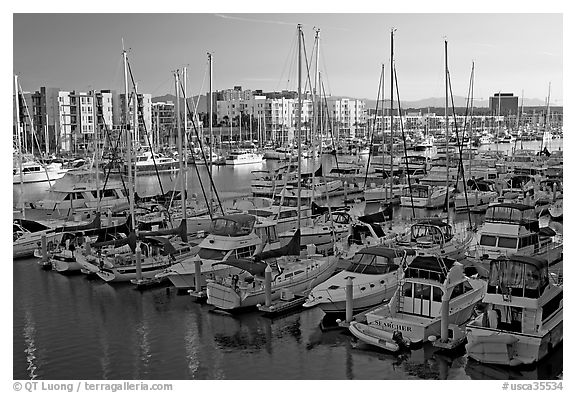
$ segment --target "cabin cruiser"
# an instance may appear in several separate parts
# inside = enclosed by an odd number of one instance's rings
[[[363,318],[350,322],[349,331],[361,341],[396,353],[405,345],[411,345],[431,340],[443,335],[442,328],[455,328],[467,322],[473,314],[474,308],[486,293],[486,284],[483,280],[469,278],[464,274],[463,265],[450,258],[429,255],[417,255],[405,269],[404,278],[400,280],[396,292],[389,303],[375,308],[365,313]]]
[[[213,279],[218,275],[225,275],[230,270],[230,266],[222,265],[214,266],[231,258],[247,258],[257,253],[281,247],[276,231],[275,223],[249,214],[230,214],[213,218],[209,235],[200,242],[198,250],[187,258],[179,261],[156,275],[156,278],[167,277],[176,288],[187,289],[195,287],[195,263],[198,258],[201,262],[201,273],[205,283],[205,279]]]
[[[51,244],[58,243],[61,239],[63,233],[56,233],[54,226],[49,226],[44,223],[36,221],[23,219],[13,219],[13,258],[20,258],[32,256],[34,255],[34,250],[40,246],[42,237],[45,236],[47,243]]]
[[[226,165],[238,165],[251,164],[262,163],[263,158],[263,154],[259,153],[252,152],[245,150],[234,150],[230,152],[225,161]]]
[[[76,169],[69,171],[61,178],[56,181],[50,188],[46,198],[37,202],[30,203],[30,207],[34,209],[55,210],[71,210],[88,208],[95,210],[99,204],[102,209],[118,209],[124,207],[128,207],[128,200],[124,185],[119,181],[115,180],[106,182],[106,176],[102,173],[99,174],[99,183],[97,187],[96,182],[96,174],[95,170]]]
[[[498,193],[495,189],[494,181],[486,180],[469,179],[467,183],[468,184],[468,188],[466,192],[461,192],[454,196],[454,207],[456,211],[462,211],[471,208],[477,208],[491,203],[498,197]]]
[[[317,251],[323,254],[327,253],[329,254],[334,252],[335,243],[339,242],[347,237],[349,233],[352,220],[348,213],[341,211],[332,211],[332,215],[326,213],[314,219],[312,225],[300,227],[301,235],[301,240],[302,248],[312,244],[316,247]],[[278,234],[282,246],[286,245],[294,235],[298,228],[294,227],[291,229]]]
[[[482,300],[487,306],[484,312],[466,326],[467,345],[466,350],[468,357],[482,363],[510,366],[526,365],[535,363],[551,353],[563,340],[563,285],[555,285],[549,277],[548,264],[544,260],[527,256],[515,255],[508,257],[501,257],[491,262],[487,291]]]
[[[403,193],[400,199],[400,205],[402,206],[422,208],[436,208],[445,206],[448,192],[448,199],[452,199],[452,194],[454,191],[454,187],[438,186],[433,186],[420,184],[416,184],[409,187],[404,188]]]
[[[163,155],[165,154],[148,151],[146,151],[137,155],[136,156],[133,161],[132,170],[138,173],[154,173],[157,171],[161,172],[166,171],[173,171],[178,169],[179,165],[179,161],[173,158]],[[128,168],[127,163],[123,165],[124,174],[128,172]]]
[[[326,257],[318,254],[300,252],[299,233],[295,233],[293,238],[285,247],[265,253],[254,259],[231,259],[220,263],[235,268],[240,272],[229,276],[219,276],[207,282],[207,303],[225,311],[231,312],[238,311],[264,304],[268,295],[272,302],[287,293],[296,294],[305,292],[329,278],[335,271],[339,256],[335,255]],[[267,296],[266,285],[270,285],[270,292]],[[270,275],[270,283],[266,283],[266,275]]]
[[[485,265],[501,256],[508,256],[516,254],[541,258],[545,259],[548,263],[553,264],[561,260],[563,253],[563,246],[561,236],[556,234],[550,227],[540,228],[533,206],[516,203],[498,203],[488,207],[485,216],[484,225],[478,230],[477,244],[470,249],[469,255],[475,258]]]
[[[346,309],[346,287],[348,279],[352,279],[353,297],[353,312],[355,313],[369,309],[379,304],[389,301],[396,290],[398,282],[403,275],[403,267],[414,257],[415,252],[411,250],[394,249],[382,246],[373,246],[364,248],[357,252],[348,267],[312,289],[312,290],[303,306],[308,307],[318,306],[327,314],[343,314]]]
[[[52,163],[47,165],[39,163],[35,161],[30,161],[22,163],[22,171],[20,172],[20,165],[15,165],[13,169],[13,184],[28,183],[51,181],[58,179],[64,176],[69,169],[62,169],[62,164],[58,163]]]

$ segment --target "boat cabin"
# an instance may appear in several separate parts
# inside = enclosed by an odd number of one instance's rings
[[[374,246],[365,248],[357,252],[353,258],[351,264],[345,270],[349,272],[362,274],[375,275],[380,275],[389,273],[398,270],[399,266],[395,261],[396,258],[402,258],[409,254],[414,255],[413,250],[407,250],[407,251],[379,246]]]
[[[463,300],[472,294],[475,290],[463,274],[462,266],[452,259],[428,255],[424,256],[416,256],[416,258],[406,267],[397,305],[397,312],[425,317],[434,318],[440,316],[442,305],[442,298],[445,293],[450,293],[450,302]]]
[[[551,230],[540,230],[538,220],[535,216],[535,211],[534,207],[527,205],[512,203],[502,203],[488,207],[485,217],[485,223],[478,234],[480,234],[479,245],[481,254],[485,257],[494,257],[494,253],[499,254],[512,254],[516,253],[529,254],[537,252],[545,245],[551,242],[551,237],[555,235]]]
[[[439,219],[430,218],[422,220],[411,226],[410,237],[410,243],[415,243],[419,246],[423,247],[444,246],[445,243],[453,238],[454,234],[451,225]]]
[[[563,301],[563,291],[559,288],[550,284],[547,262],[541,259],[519,255],[515,255],[508,257],[501,257],[491,262],[487,291],[484,300],[489,306],[484,318],[474,323],[480,323],[484,326],[513,332],[534,334],[562,309]],[[550,292],[547,296],[544,292]]]

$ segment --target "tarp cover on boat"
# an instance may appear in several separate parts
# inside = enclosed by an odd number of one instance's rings
[[[381,211],[363,216],[358,218],[358,220],[364,223],[368,224],[379,223],[387,221],[392,220],[393,209],[391,205],[388,205]]]
[[[149,237],[154,236],[175,235],[179,235],[183,242],[187,242],[187,224],[186,220],[182,219],[179,227],[154,231],[140,231],[138,236]]]
[[[543,227],[545,228],[539,228],[539,236],[542,236],[551,237],[556,235],[556,233],[552,228],[548,227]]]
[[[92,229],[99,229],[101,225],[101,220],[100,213],[97,213],[95,219],[91,222],[87,224],[78,225],[74,226],[65,226],[56,228],[55,231],[56,233],[69,232],[77,232],[84,231]]]
[[[231,258],[225,261],[213,264],[213,266],[220,265],[227,265],[239,268],[246,271],[255,276],[264,276],[265,270],[268,265],[267,263],[259,261],[254,261],[247,259],[241,259]]]
[[[124,245],[128,244],[133,253],[135,251],[137,238],[135,232],[130,232],[130,234],[125,238],[114,240],[93,243],[91,246],[95,248],[100,248],[108,245],[112,245],[115,247],[120,247]]]
[[[301,233],[299,228],[294,234],[292,238],[289,243],[282,247],[278,249],[266,251],[256,255],[253,257],[255,261],[259,261],[272,258],[276,258],[285,255],[300,255],[300,251]]]

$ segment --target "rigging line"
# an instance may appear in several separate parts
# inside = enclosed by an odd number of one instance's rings
[[[203,160],[208,172],[208,176],[210,181],[210,185],[214,191],[221,211],[223,215],[225,214],[219,196],[218,191],[215,186],[211,175],[212,171],[209,169],[203,145],[196,126],[196,122],[192,122],[193,127],[196,137],[198,141]],[[211,207],[212,201],[208,201],[201,178],[199,172],[197,163],[194,165],[197,174],[203,195],[207,203],[208,209],[209,214],[212,220],[212,211]],[[190,141],[192,139],[188,136],[188,146],[192,154],[194,153],[192,145]],[[191,113],[188,103],[189,102],[185,102],[186,110],[188,114],[192,114]],[[212,157],[210,157],[210,165],[212,165]],[[181,89],[183,90],[183,86],[184,85],[180,84]]]
[[[276,91],[281,91],[282,89],[280,85],[283,79],[286,70],[287,64],[289,68],[288,75],[290,75],[290,71],[291,69],[292,63],[294,60],[293,52],[295,51],[294,47],[297,40],[293,39],[286,58],[281,72],[280,77],[276,86]]]
[[[290,54],[290,60],[288,72],[286,82],[286,90],[290,90],[290,84],[295,82],[292,80],[297,79],[297,75],[291,80],[291,76],[297,73],[297,53],[299,42],[300,37],[297,33],[293,42]],[[297,80],[296,83],[297,86]]]
[[[465,200],[468,205],[468,200],[464,169],[462,159],[462,151],[463,139],[461,145],[458,132],[458,125],[456,121],[455,107],[452,89],[451,82],[450,72],[447,70],[448,83],[450,94],[451,99],[453,116],[454,120],[454,124],[456,136],[456,140],[459,152],[459,157],[458,172],[456,182],[457,186],[460,174],[460,170],[462,173],[462,178],[464,186]],[[471,216],[470,210],[468,208],[468,212],[470,228],[472,227]],[[468,110],[467,106],[465,116],[467,116]],[[447,195],[448,193],[448,187],[447,189]]]
[[[406,168],[408,183],[411,201],[412,210],[413,218],[415,218],[415,210],[413,201],[413,197],[410,178],[410,173],[408,169],[408,165],[407,150],[405,134],[403,124],[403,120],[402,110],[397,80],[397,75],[396,68],[394,65],[394,82],[396,86],[396,92],[398,104],[398,108],[400,120],[400,124],[403,142],[404,148],[404,156]]]
[[[337,150],[336,145],[334,139],[333,130],[333,126],[331,126],[330,129],[330,133],[333,149],[334,147],[335,155],[335,161],[337,170],[339,171],[338,158]],[[322,80],[321,86],[321,90],[324,94],[324,97],[325,105],[327,113],[327,117],[326,122],[327,120],[328,124],[334,124],[329,120],[331,120],[330,116],[330,112],[328,109],[328,104],[327,100],[324,85]]]
[[[159,184],[162,195],[164,195],[164,190],[157,166],[155,158],[154,149],[151,143],[150,144],[150,139],[144,118],[142,113],[142,121],[145,135],[150,149],[153,162],[157,179],[158,179]],[[136,83],[132,72],[130,63],[126,57],[127,66],[128,64],[128,69],[134,90],[133,94],[135,94],[137,100]],[[139,138],[137,126],[134,131],[135,132],[135,136]],[[138,111],[137,107],[133,107],[135,112],[138,117]],[[132,165],[131,161],[128,165]]]
[[[369,143],[370,148],[367,162],[365,175],[364,180],[364,188],[366,188],[367,182],[368,173],[371,159],[374,136],[376,132],[376,125],[378,106],[380,99],[380,95],[382,86],[383,78],[383,72],[381,72],[380,77],[378,89],[374,119],[372,126],[372,132],[370,136],[370,145]]]

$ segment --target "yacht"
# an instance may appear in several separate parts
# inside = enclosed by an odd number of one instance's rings
[[[178,170],[179,166],[178,160],[168,157],[161,153],[153,153],[150,151],[146,151],[135,156],[132,168],[137,173],[154,173],[157,171],[161,172]],[[124,173],[128,173],[128,168],[127,163],[123,166]]]
[[[59,179],[51,186],[45,199],[29,204],[32,209],[56,210],[71,209],[71,210],[88,208],[91,209],[96,209],[98,205],[98,189],[100,198],[99,204],[102,209],[118,209],[129,206],[124,185],[119,181],[115,180],[106,182],[106,176],[102,173],[99,174],[99,186],[96,185],[96,175],[95,170],[75,169],[67,172],[63,177]]]
[[[346,238],[350,232],[352,220],[350,216],[346,212],[338,211],[333,211],[331,218],[327,213],[316,218],[310,226],[301,226],[301,244],[303,248],[309,245],[314,245],[317,251],[324,254],[333,252],[335,244]],[[284,232],[280,232],[278,236],[282,246],[286,245],[294,235],[298,228],[294,227]]]
[[[199,258],[201,262],[201,273],[205,283],[205,279],[214,279],[218,274],[223,275],[231,268],[224,265],[215,266],[215,264],[223,262],[231,258],[247,258],[257,253],[281,247],[276,231],[276,227],[274,222],[246,214],[231,214],[213,218],[209,235],[201,241],[196,252],[172,265],[163,271],[157,273],[156,278],[167,277],[176,288],[187,289],[195,287],[195,261]]]
[[[254,152],[251,152],[247,150],[234,150],[230,152],[225,161],[226,165],[236,165],[253,164],[262,163],[263,158],[263,154]]]
[[[45,236],[48,245],[57,244],[61,239],[63,233],[57,233],[54,227],[41,222],[23,219],[13,219],[13,258],[21,258],[33,256],[36,248],[40,246],[42,237]]]
[[[414,250],[420,254],[424,253],[448,257],[459,261],[466,258],[468,250],[474,239],[473,234],[467,230],[463,238],[455,236],[451,225],[439,218],[428,218],[419,220],[411,226],[409,232],[395,239],[395,246]]]
[[[482,301],[487,305],[484,312],[466,326],[466,335],[467,339],[466,350],[467,356],[482,363],[510,366],[529,365],[537,362],[552,352],[563,340],[563,285],[556,285],[549,278],[548,264],[544,260],[526,256],[515,255],[508,257],[502,257],[491,262],[487,290]]]
[[[488,265],[491,261],[503,256],[509,256],[516,254],[541,258],[552,264],[559,262],[563,255],[563,246],[562,237],[558,235],[549,227],[540,228],[538,219],[535,214],[535,207],[517,203],[498,203],[488,207],[485,216],[484,225],[478,230],[477,244],[470,249],[469,255],[477,259],[483,265]]]
[[[13,184],[26,183],[31,183],[51,181],[61,178],[65,175],[68,169],[63,169],[61,163],[53,163],[46,165],[34,161],[30,161],[22,163],[22,169],[21,173],[19,165],[15,165],[13,169]]]
[[[401,350],[404,345],[412,345],[435,339],[442,335],[442,314],[444,314],[445,326],[454,328],[466,323],[473,314],[474,308],[486,293],[486,281],[468,278],[464,273],[463,266],[458,262],[449,258],[430,255],[417,255],[405,269],[404,276],[400,281],[396,292],[389,303],[375,308],[367,312],[358,320],[350,322],[349,331],[361,341],[394,352]]]
[[[495,190],[493,181],[472,179],[468,181],[468,187],[467,192],[461,192],[454,196],[454,207],[456,211],[463,211],[472,208],[477,208],[489,204],[498,198],[498,192]]]
[[[225,311],[231,312],[244,310],[266,303],[266,274],[271,274],[270,289],[270,300],[274,301],[288,294],[296,294],[303,293],[329,278],[335,271],[338,260],[338,255],[325,257],[318,254],[300,254],[299,233],[295,233],[291,242],[281,249],[265,254],[254,260],[240,259],[231,259],[221,263],[238,269],[239,273],[231,276],[219,276],[207,282],[207,303]]]
[[[86,253],[83,259],[77,258],[82,267],[89,271],[94,271],[103,280],[110,283],[121,282],[129,282],[138,278],[138,265],[135,252],[137,246],[136,237],[133,232],[128,237],[114,242],[113,248],[103,250],[95,255],[91,251]],[[154,278],[156,274],[164,270],[171,265],[188,256],[193,248],[186,242],[179,240],[172,240],[159,236],[150,236],[141,239],[140,246],[141,254],[140,269],[142,278],[147,279]],[[103,247],[102,243],[94,243],[90,247],[96,249]],[[105,245],[110,242],[104,242]]]
[[[308,307],[318,306],[327,314],[343,314],[346,309],[346,287],[348,279],[353,279],[353,313],[364,311],[377,305],[389,301],[396,290],[398,282],[403,275],[403,266],[414,257],[415,252],[411,250],[394,249],[382,246],[373,246],[364,248],[357,252],[348,267],[312,289],[312,290],[303,306]]]
[[[452,199],[453,187],[424,185],[422,184],[416,184],[403,188],[403,193],[400,199],[400,205],[402,206],[422,208],[437,208],[446,205],[447,191],[449,200]]]

